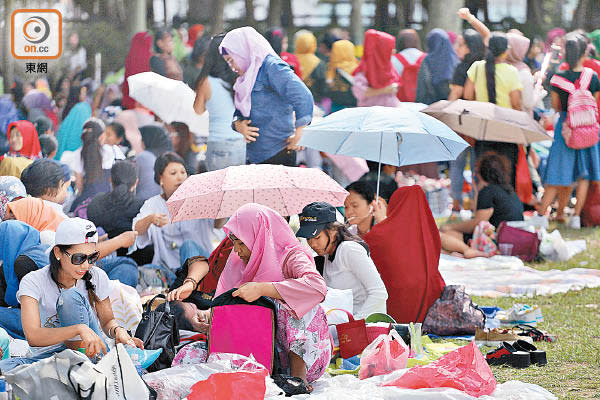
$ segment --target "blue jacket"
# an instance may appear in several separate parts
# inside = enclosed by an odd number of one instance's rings
[[[312,119],[314,101],[311,92],[286,63],[278,57],[268,54],[259,70],[251,95],[251,110],[250,114],[251,126],[259,127],[259,136],[256,142],[247,144],[247,155],[248,163],[252,164],[262,162],[272,157],[281,151],[287,146],[286,139],[295,133],[295,127],[308,125]],[[235,119],[243,119],[242,114],[236,109],[234,115]]]

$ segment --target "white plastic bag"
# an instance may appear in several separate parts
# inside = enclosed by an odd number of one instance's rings
[[[139,375],[133,363],[124,346],[119,343],[105,356],[96,364],[96,369],[102,372],[107,377],[108,396],[107,400],[145,399],[149,399],[149,391]]]
[[[540,254],[547,260],[552,261],[568,261],[570,257],[569,253],[569,249],[565,241],[558,230],[555,230],[549,234],[545,229],[540,230],[541,238],[539,249]]]
[[[117,280],[112,280],[111,282],[113,289],[109,295],[114,316],[118,323],[129,331],[134,332],[141,320],[143,309],[141,299],[136,289],[124,284]]]

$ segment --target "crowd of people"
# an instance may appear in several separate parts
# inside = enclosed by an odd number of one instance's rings
[[[319,42],[313,33],[305,30],[295,33],[294,53],[290,52],[287,33],[276,26],[263,34],[248,26],[210,37],[199,24],[191,27],[186,41],[180,29],[136,33],[124,63],[124,84],[96,87],[91,79],[85,79],[85,54],[72,35],[72,70],[52,86],[43,78],[33,82],[14,81],[9,96],[0,97],[0,257],[0,325],[11,337],[26,339],[33,350],[31,358],[12,358],[0,362],[0,372],[44,358],[64,348],[85,348],[89,357],[108,350],[104,337],[140,347],[141,343],[114,320],[109,299],[111,279],[142,290],[152,285],[166,289],[181,328],[206,332],[212,298],[235,288],[233,295],[252,303],[263,295],[275,300],[278,349],[291,374],[310,384],[324,373],[331,356],[326,318],[320,306],[329,288],[352,289],[355,318],[362,318],[377,312],[390,314],[397,322],[420,322],[446,285],[437,269],[441,251],[468,258],[488,255],[468,245],[476,226],[485,221],[497,228],[503,221],[522,220],[525,208],[546,216],[558,196],[555,219],[565,222],[564,210],[575,188],[577,201],[569,226],[578,228],[590,181],[600,180],[600,156],[597,144],[584,149],[571,149],[562,134],[570,94],[565,83],[588,79],[586,88],[598,101],[600,62],[585,32],[550,31],[545,45],[516,31],[492,32],[465,8],[457,14],[472,27],[459,34],[435,28],[425,36],[425,49],[416,30],[404,29],[395,36],[369,28],[361,46],[355,46],[341,30],[328,31]],[[332,157],[298,146],[304,129],[316,115],[325,115],[348,107],[402,107],[405,102],[431,103],[456,99],[474,100],[525,112],[542,123],[550,124],[555,110],[554,140],[544,163],[532,148],[513,143],[466,139],[472,145],[448,166],[454,212],[463,206],[464,171],[469,160],[472,174],[473,219],[436,226],[424,192],[418,187],[397,187],[396,174],[411,173],[437,178],[444,167],[435,163],[401,167],[384,165],[379,177],[375,162],[358,181],[348,182]],[[246,204],[228,219],[202,219],[171,223],[167,202],[189,175],[245,164],[274,164],[322,168],[349,190],[343,209],[324,202],[308,203],[300,215],[300,229],[294,233],[287,218],[261,204]],[[184,122],[165,123],[129,95],[128,77],[148,70],[188,84],[196,93],[193,107],[197,114],[209,113],[209,136],[203,143]],[[516,170],[524,152],[534,191],[544,196],[523,198],[516,188]],[[549,67],[540,71],[546,53],[551,53]]]

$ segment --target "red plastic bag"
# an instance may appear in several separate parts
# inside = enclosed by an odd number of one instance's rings
[[[409,350],[407,346],[399,335],[396,330],[391,330],[390,334],[382,334],[364,349],[360,361],[359,379],[364,379],[375,376],[388,374],[396,370],[406,368],[409,354]]]
[[[516,166],[516,180],[515,184],[516,188],[516,192],[521,202],[527,204],[532,200],[533,192],[533,187],[526,155],[523,146],[519,146],[518,155],[518,160]]]
[[[582,224],[587,227],[596,226],[600,225],[600,184],[593,182],[590,186],[587,196],[581,215]]]
[[[465,392],[469,395],[477,397],[490,394],[496,389],[496,381],[490,368],[474,341],[450,353],[427,365],[413,367],[405,374],[399,378],[383,385],[412,389],[445,387],[454,388]]]
[[[212,374],[205,380],[199,381],[191,387],[191,392],[186,399],[191,400],[219,400],[223,399],[236,400],[263,400],[266,392],[266,386],[265,379],[269,372],[265,369],[253,372],[245,371],[218,373]]]

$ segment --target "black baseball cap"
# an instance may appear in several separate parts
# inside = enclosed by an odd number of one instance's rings
[[[308,239],[312,238],[318,235],[325,227],[328,224],[336,221],[336,211],[335,207],[325,202],[314,202],[304,207],[304,208],[299,216],[300,224],[300,228],[296,234],[296,236]]]

